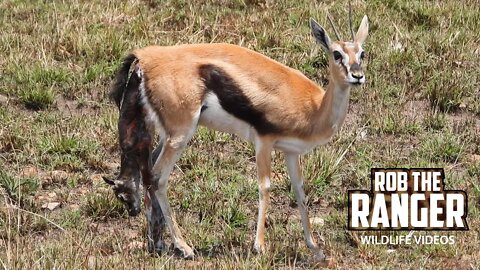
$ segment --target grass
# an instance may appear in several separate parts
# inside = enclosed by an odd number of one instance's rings
[[[184,261],[171,252],[151,257],[145,250],[145,222],[143,217],[129,218],[99,176],[117,174],[119,163],[116,128],[117,110],[107,97],[113,76],[122,58],[130,49],[152,44],[171,45],[184,43],[223,42],[238,44],[255,50],[301,71],[321,85],[327,82],[327,58],[309,35],[308,17],[316,18],[334,36],[325,15],[328,10],[344,35],[348,32],[348,1],[191,0],[71,1],[43,1],[5,0],[0,3],[0,77],[0,109],[0,263],[7,269],[159,268],[240,269],[315,269],[303,240],[302,231],[282,154],[273,154],[272,199],[266,230],[267,255],[259,256],[252,253],[258,199],[253,147],[233,136],[200,129],[177,165],[170,180],[169,199],[185,238],[198,252],[197,261]],[[365,45],[368,57],[367,85],[352,92],[351,102],[345,125],[332,141],[302,158],[310,216],[325,221],[314,226],[314,236],[336,261],[333,267],[341,269],[434,269],[439,268],[480,269],[480,194],[478,181],[480,173],[480,114],[478,29],[480,25],[480,9],[476,1],[458,1],[354,0],[354,25],[358,26],[364,13],[370,17],[370,34]],[[347,215],[346,194],[348,189],[369,189],[371,167],[445,167],[448,188],[466,190],[469,201],[469,232],[456,232],[457,242],[454,246],[367,246],[359,244],[356,234],[346,230]],[[52,211],[41,207],[47,202],[59,202],[62,206]]]
[[[461,155],[462,149],[462,144],[460,139],[454,134],[446,132],[441,135],[433,133],[428,135],[430,136],[421,143],[419,150],[419,154],[424,155],[424,157],[432,161],[433,162],[437,162],[441,161],[445,162],[456,163]]]
[[[82,210],[84,215],[90,217],[94,220],[106,220],[109,218],[116,218],[124,216],[125,212],[123,207],[119,201],[115,197],[111,192],[105,192],[100,193],[95,193],[87,195],[85,203]]]
[[[22,178],[17,178],[10,175],[4,172],[0,172],[0,187],[2,187],[8,197],[7,199],[12,200],[15,204],[27,209],[33,208],[34,206],[31,196],[35,194],[39,187],[38,180],[32,177]]]
[[[24,91],[20,95],[20,99],[24,104],[27,109],[35,110],[39,110],[46,109],[51,106],[54,102],[55,97],[54,93],[51,89],[47,89],[37,88],[29,91]]]

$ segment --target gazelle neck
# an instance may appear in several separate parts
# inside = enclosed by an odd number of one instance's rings
[[[348,108],[351,85],[344,83],[337,83],[331,75],[330,77],[329,84],[327,85],[325,94],[324,95],[316,119],[318,121],[314,132],[322,137],[327,136],[332,136],[335,132],[339,130],[345,119]]]

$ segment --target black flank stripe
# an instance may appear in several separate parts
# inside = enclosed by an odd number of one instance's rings
[[[234,116],[248,123],[254,127],[259,134],[264,135],[273,133],[277,133],[281,130],[272,123],[267,120],[264,113],[255,108],[249,99],[243,93],[240,88],[232,78],[223,70],[215,65],[207,64],[199,67],[199,72],[205,83],[206,91],[213,91],[218,98],[223,109]]]

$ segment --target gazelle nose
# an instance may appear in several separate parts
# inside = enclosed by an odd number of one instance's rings
[[[361,73],[352,73],[352,77],[356,79],[362,79],[364,75]]]
[[[357,63],[355,63],[351,65],[350,70],[351,73],[353,78],[358,79],[358,80],[363,78],[364,76],[361,66]]]
[[[136,207],[133,207],[130,209],[128,211],[129,216],[137,216],[141,211],[140,207],[134,206]]]

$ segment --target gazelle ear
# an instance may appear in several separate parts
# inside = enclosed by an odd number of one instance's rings
[[[327,51],[325,52],[330,52],[330,47],[331,41],[329,37],[324,28],[319,25],[313,18],[310,18],[310,25],[312,33],[312,34],[315,38],[318,44],[320,44],[323,50]]]
[[[114,190],[115,190],[126,185],[125,184],[123,181],[117,180],[111,180],[108,178],[104,176],[102,177],[105,182],[109,185],[111,185]]]
[[[111,185],[115,185],[115,182],[104,176],[102,176],[103,180],[108,184]]]
[[[369,25],[367,16],[365,15],[362,20],[359,28],[355,36],[355,40],[353,40],[361,45],[362,44],[363,44],[366,39],[368,35],[368,33]]]

